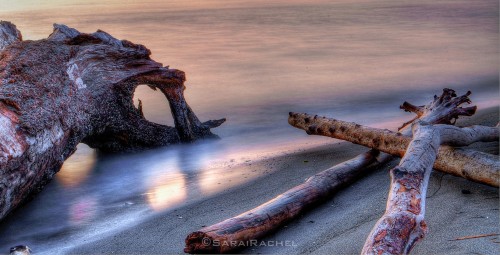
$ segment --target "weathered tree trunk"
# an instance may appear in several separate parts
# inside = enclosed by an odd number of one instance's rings
[[[364,246],[362,254],[408,254],[416,242],[423,238],[427,228],[424,220],[426,192],[431,171],[435,160],[438,156],[438,149],[441,144],[460,146],[468,145],[480,141],[498,141],[498,128],[476,126],[469,128],[460,128],[448,125],[431,125],[421,122],[415,124],[413,138],[398,166],[391,170],[391,183],[386,210],[384,214],[372,230]]]
[[[307,134],[327,136],[344,140],[379,150],[395,156],[402,157],[411,141],[411,138],[392,131],[368,127],[349,122],[304,114],[290,113],[289,123],[298,128],[306,130]],[[500,162],[497,156],[472,150],[447,146],[441,146],[439,149],[438,157],[434,164],[434,169],[444,172],[463,177],[470,180],[496,187],[499,187],[500,175]],[[490,128],[495,131],[493,139],[498,140],[498,128]],[[482,128],[476,125],[475,128]]]
[[[342,188],[365,175],[372,169],[381,165],[391,159],[391,155],[380,153],[376,150],[371,150],[350,160],[330,168],[311,177],[304,183],[291,189],[256,208],[234,217],[192,233],[187,236],[184,252],[191,253],[228,253],[245,246],[246,242],[260,238],[277,229],[286,222],[293,219],[316,204],[320,202]],[[428,105],[420,108],[420,115],[416,117],[432,123],[450,123],[451,119],[462,115],[463,109],[457,107],[464,102],[469,102],[468,97],[469,93],[463,96],[455,98],[454,90],[444,89],[441,97],[437,97]],[[469,107],[466,115],[472,115],[476,107]],[[411,131],[408,127],[404,132],[411,136]]]
[[[83,142],[94,148],[109,152],[144,149],[213,136],[209,129],[221,125],[224,120],[218,120],[201,123],[187,104],[183,96],[185,76],[184,72],[166,67],[150,58],[150,51],[144,46],[124,40],[118,40],[100,30],[92,34],[81,33],[76,30],[63,25],[54,25],[54,32],[46,39],[35,41],[21,41],[21,34],[14,25],[8,22],[0,22],[0,219],[17,206],[30,194],[42,188],[60,168],[62,164],[76,149],[78,143]],[[149,122],[142,115],[141,111],[134,107],[132,98],[135,88],[143,83],[161,91],[169,102],[176,127],[171,127]]]

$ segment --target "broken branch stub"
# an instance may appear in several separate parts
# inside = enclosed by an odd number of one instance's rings
[[[231,218],[191,233],[187,236],[185,241],[186,245],[184,251],[188,253],[230,253],[242,247],[238,244],[261,238],[276,230],[288,221],[292,220],[302,213],[331,196],[335,192],[368,174],[372,169],[380,166],[394,157],[390,155],[373,149],[350,160],[334,166],[311,177],[304,183],[293,188],[265,203],[253,209]],[[431,123],[439,123],[447,119],[442,117],[453,112],[458,105],[447,104],[454,99],[447,95],[455,93],[451,90],[445,89],[442,96],[448,100],[441,100],[442,107],[422,107],[416,119],[420,118]],[[411,136],[411,129],[407,128],[402,132],[406,135]],[[309,116],[309,121],[318,117]],[[214,244],[227,244],[222,246]],[[433,100],[429,105],[434,104]]]
[[[434,167],[439,170],[474,181],[487,184],[495,187],[499,187],[499,168],[500,164],[495,156],[477,151],[460,148],[447,148],[442,146],[441,152],[448,160],[438,158]],[[470,98],[471,92],[469,91],[463,95],[458,97],[453,89],[445,88],[440,96],[435,96],[431,102],[423,106],[415,106],[407,102],[403,103],[399,108],[418,114],[415,118],[405,123],[399,130],[401,135],[410,137],[412,135],[411,130],[408,125],[418,120],[433,124],[454,124],[455,120],[461,116],[470,116],[474,114],[477,108],[476,106],[466,107],[461,107],[462,104],[471,102]],[[349,131],[347,126],[337,128],[328,126],[333,124],[323,123],[330,120],[337,121],[333,119],[325,119],[307,114],[303,115],[298,115],[295,113],[291,113],[289,119],[289,124],[298,128],[304,129],[308,134],[329,136],[334,138],[343,139],[342,136],[348,141],[370,147],[369,144],[378,146],[385,145],[385,140],[369,141],[376,138],[372,136],[359,139],[359,136],[347,136],[344,134],[338,137],[335,135],[340,132]],[[394,149],[393,153],[387,150],[386,152],[399,157],[403,156],[407,144]],[[319,121],[324,127],[318,129]],[[329,132],[334,129],[336,132]],[[386,130],[383,132],[392,133]],[[362,141],[368,144],[361,143]]]
[[[22,36],[20,32],[14,24],[10,22],[6,21],[0,21],[0,51],[2,50],[9,45],[19,41],[22,41]]]
[[[464,95],[457,97],[455,91],[445,87],[441,96],[434,95],[434,100],[429,104],[422,106],[416,106],[405,101],[400,107],[402,109],[408,112],[412,112],[416,114],[416,118],[411,121],[405,123],[397,130],[401,130],[418,118],[421,120],[443,124],[454,124],[456,120],[461,116],[472,116],[478,108],[476,106],[466,107],[459,107],[464,103],[471,103],[469,96],[471,95],[471,91],[467,91]],[[435,120],[436,121],[431,121],[426,117],[433,115]]]
[[[150,50],[142,45],[123,40],[119,40],[100,30],[91,34],[81,33],[75,29],[63,25],[55,24],[53,33],[46,39],[35,41],[22,41],[20,32],[10,22],[0,22],[0,213],[0,219],[17,206],[30,194],[42,188],[60,168],[62,164],[76,149],[77,144],[81,142],[105,152],[140,150],[208,137],[214,137],[210,129],[223,123],[225,119],[201,123],[187,103],[183,95],[185,78],[184,72],[166,67],[150,58]],[[136,87],[141,84],[146,84],[161,91],[168,100],[175,123],[175,128],[147,121],[133,103],[133,94]]]
[[[399,157],[403,157],[410,142],[411,138],[392,131],[368,127],[354,123],[323,117],[313,116],[308,114],[290,113],[289,122],[292,126],[305,130],[309,135],[321,135],[344,140],[379,150],[386,153]],[[438,157],[434,164],[434,169],[465,178],[476,182],[498,187],[500,176],[500,162],[497,156],[468,149],[462,148],[456,148],[449,146],[440,146],[439,149]],[[491,131],[492,138],[498,140],[499,134],[497,127],[488,127]],[[480,126],[475,126],[471,128],[483,128]]]

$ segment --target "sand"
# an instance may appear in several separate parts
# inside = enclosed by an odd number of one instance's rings
[[[183,253],[185,235],[206,225],[211,225],[255,207],[271,199],[281,193],[303,182],[306,178],[331,166],[349,159],[366,150],[366,148],[343,142],[332,142],[333,144],[238,166],[236,171],[258,172],[261,176],[253,181],[201,200],[196,200],[172,210],[160,213],[109,237],[80,245],[68,252],[70,254],[176,254]],[[297,219],[289,223],[274,234],[263,239],[269,245],[249,248],[241,251],[243,253],[262,253],[295,254],[304,253],[327,254],[359,254],[369,231],[384,211],[390,179],[388,169],[397,163],[396,159],[390,164],[379,169],[338,193],[324,203],[312,209]],[[499,193],[498,189],[435,171],[431,176],[426,205],[426,219],[429,231],[424,240],[416,245],[412,254],[500,254],[500,236],[494,236],[463,240],[452,240],[464,236],[496,233],[500,235],[499,222]],[[498,108],[491,108],[478,112],[476,116],[459,121],[459,125],[481,124],[486,125],[495,125],[498,120]],[[474,145],[472,147],[493,153],[498,153],[498,142]],[[275,171],[268,171],[272,165]]]

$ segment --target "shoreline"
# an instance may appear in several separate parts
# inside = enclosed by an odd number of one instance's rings
[[[191,232],[247,211],[304,182],[309,176],[349,159],[367,150],[365,147],[344,142],[335,142],[332,144],[234,166],[230,170],[242,173],[256,172],[258,177],[248,182],[213,195],[180,205],[175,209],[158,213],[130,227],[103,239],[78,245],[69,250],[68,254],[176,254],[183,253],[185,237]],[[302,216],[290,222],[275,233],[262,239],[267,245],[243,249],[241,253],[262,253],[297,254],[307,252],[345,254],[358,254],[369,232],[384,210],[390,178],[387,170],[399,162],[395,160],[339,192],[323,203],[310,210]],[[500,237],[496,236],[463,240],[449,241],[463,236],[500,233],[498,209],[498,189],[439,172],[434,171],[430,179],[427,202],[426,219],[430,232],[413,250],[412,254],[447,254],[471,252],[485,254],[498,254],[499,248],[497,243]],[[465,126],[474,124],[495,125],[498,120],[498,106],[481,110],[472,117],[460,119],[456,125]],[[491,153],[497,152],[498,142],[470,146]]]

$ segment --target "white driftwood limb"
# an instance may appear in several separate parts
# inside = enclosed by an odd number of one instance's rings
[[[432,125],[422,122],[417,122],[414,126],[413,131],[414,135],[399,165],[391,170],[391,183],[386,210],[384,214],[372,230],[365,243],[362,254],[406,254],[410,252],[416,242],[423,238],[427,228],[424,220],[426,192],[432,167],[438,155],[438,149],[441,144],[446,144],[456,146],[463,146],[480,141],[493,141],[498,139],[498,129],[489,127],[479,126],[468,128],[460,128],[448,125]]]
[[[344,140],[379,150],[395,156],[402,157],[405,153],[406,149],[410,143],[411,138],[392,131],[363,126],[358,124],[329,118],[297,113],[290,113],[289,123],[297,128],[304,129],[309,135],[321,135]],[[500,162],[497,156],[468,149],[460,148],[455,148],[444,145],[439,147],[438,157],[434,164],[434,169],[458,176],[477,182],[486,184],[495,187],[499,187],[500,173]],[[466,132],[470,135],[461,137],[465,138],[473,138],[477,132],[487,130],[489,137],[481,137],[488,141],[496,141],[499,137],[498,127],[493,127],[473,126],[473,127],[462,129],[459,134]],[[457,145],[462,146],[469,144],[470,140],[465,140],[460,143],[456,142]],[[448,125],[451,131],[454,126]]]

